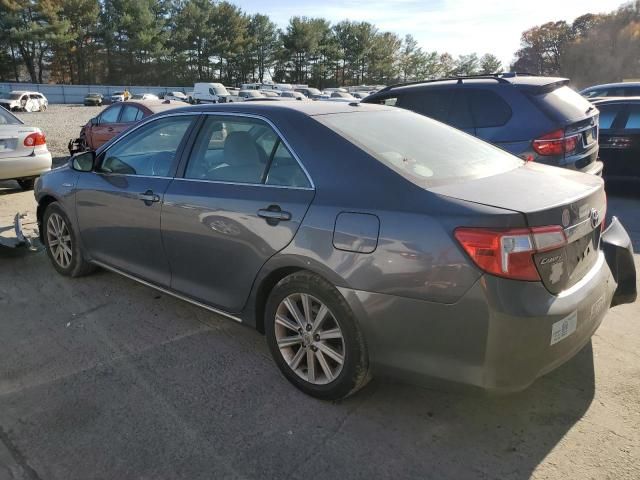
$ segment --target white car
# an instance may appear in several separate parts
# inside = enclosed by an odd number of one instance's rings
[[[116,91],[111,95],[110,99],[112,103],[123,102],[129,100],[131,96],[129,92],[127,91]]]
[[[189,100],[187,96],[183,92],[175,91],[171,91],[173,92],[169,92],[164,95],[164,99],[167,100],[181,101],[182,102],[189,103]]]
[[[52,157],[47,148],[45,136],[39,128],[24,125],[22,121],[4,108],[0,108],[0,180],[17,180],[21,187],[25,190],[33,188],[35,178],[50,170],[52,165]]]
[[[280,96],[283,98],[289,98],[302,101],[307,99],[307,97],[303,94],[299,92],[293,91],[283,91]]]
[[[224,103],[229,95],[230,95],[226,88],[220,83],[194,83],[193,101],[197,104],[202,103]]]
[[[142,101],[149,100],[159,100],[159,98],[157,95],[149,93],[144,93],[142,94],[136,94],[132,95],[131,100],[144,100]]]
[[[330,97],[325,99],[327,101],[341,102],[356,103],[361,101],[349,93],[345,92],[337,91],[332,92]]]
[[[10,111],[23,111],[27,112],[44,111],[48,108],[48,101],[44,95],[38,92],[26,91],[12,91],[0,96],[0,106],[1,106]]]

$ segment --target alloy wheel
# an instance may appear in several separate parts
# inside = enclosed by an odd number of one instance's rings
[[[312,384],[320,385],[327,384],[335,380],[342,370],[345,359],[345,344],[341,328],[332,313],[326,305],[316,298],[310,295],[302,293],[295,293],[286,297],[279,305],[276,311],[275,322],[275,336],[280,353],[289,367],[301,378]]]
[[[62,216],[56,213],[52,213],[49,217],[47,223],[47,244],[55,261],[61,268],[65,269],[69,267],[72,261],[73,254],[71,236],[68,226]]]

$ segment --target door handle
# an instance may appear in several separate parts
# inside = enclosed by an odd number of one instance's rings
[[[145,204],[150,205],[153,203],[161,201],[159,195],[154,194],[151,190],[148,190],[144,193],[142,193],[138,195],[138,199],[143,201]]]
[[[258,210],[257,215],[265,219],[269,225],[275,225],[281,221],[287,221],[291,219],[291,212],[282,211],[281,207],[277,205],[271,205],[266,209],[262,209]]]

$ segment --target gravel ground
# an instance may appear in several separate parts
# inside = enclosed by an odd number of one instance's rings
[[[0,479],[162,479],[261,478],[408,478],[525,480],[576,479],[640,480],[640,302],[612,309],[588,345],[568,363],[537,381],[526,392],[504,397],[464,395],[375,381],[353,398],[337,403],[321,402],[301,394],[278,374],[261,334],[104,270],[78,280],[62,277],[51,267],[44,251],[0,258]],[[21,114],[22,119],[45,130],[55,157],[65,157],[67,141],[100,109],[76,106],[53,106],[45,113]],[[0,232],[8,229],[17,210],[34,218],[35,204],[32,192],[21,192],[13,182],[0,182]],[[640,250],[640,200],[611,195],[608,215],[618,215]]]
[[[39,127],[46,135],[48,147],[54,158],[54,165],[60,164],[69,154],[67,147],[69,140],[78,136],[82,126],[88,122],[90,118],[94,117],[100,113],[104,107],[88,107],[81,105],[50,105],[48,109],[44,112],[22,113],[19,112],[15,114],[27,125]]]

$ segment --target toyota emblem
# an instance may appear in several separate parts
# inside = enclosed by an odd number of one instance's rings
[[[594,208],[592,208],[590,212],[590,214],[591,224],[593,228],[596,228],[599,223],[600,219],[598,210]]]

